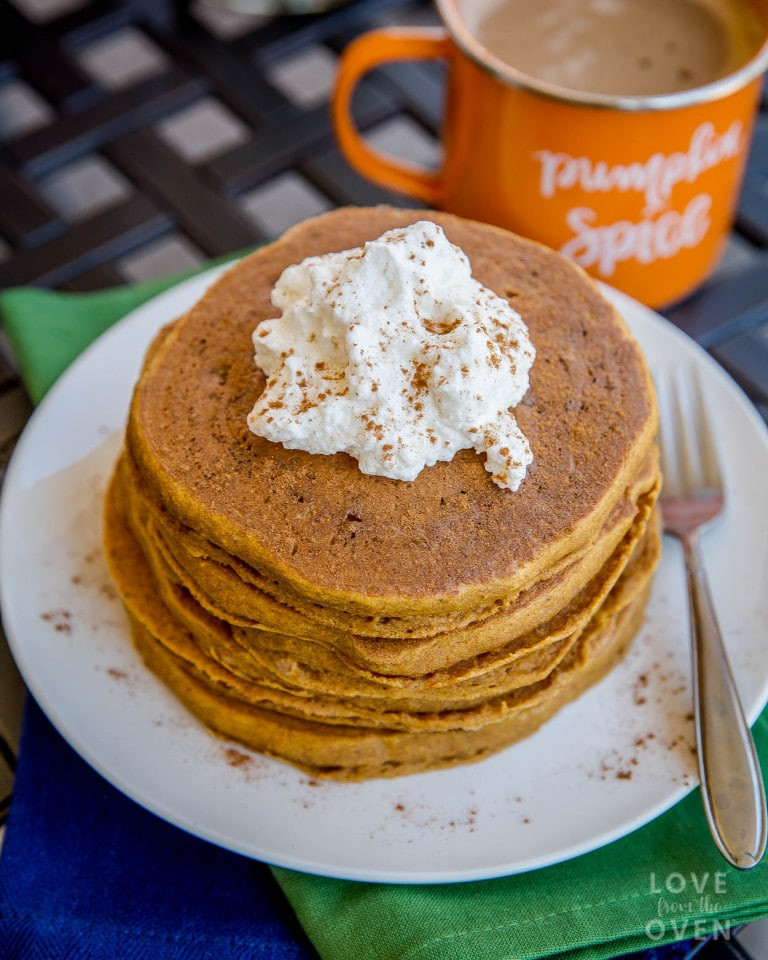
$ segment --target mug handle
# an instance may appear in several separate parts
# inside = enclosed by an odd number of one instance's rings
[[[366,177],[384,186],[416,197],[432,205],[439,205],[442,195],[442,171],[433,172],[405,161],[399,161],[377,151],[367,144],[355,126],[351,112],[351,101],[355,86],[366,73],[383,63],[404,60],[446,59],[450,56],[451,46],[448,32],[441,28],[424,28],[413,30],[386,28],[365,33],[349,44],[341,58],[332,100],[332,116],[339,145],[350,164]]]

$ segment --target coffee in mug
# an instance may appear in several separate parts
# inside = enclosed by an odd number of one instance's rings
[[[740,69],[756,55],[765,37],[765,29],[750,0],[548,0],[497,0],[464,5],[463,14],[467,28],[489,53],[532,78],[573,91],[640,97],[679,92],[712,83]]]
[[[341,59],[333,101],[335,129],[342,150],[352,165],[374,181],[461,215],[497,224],[561,250],[594,275],[654,307],[669,304],[699,285],[716,265],[729,230],[746,159],[762,75],[768,65],[768,0],[435,0],[444,28],[374,30],[351,43]],[[421,170],[374,151],[354,128],[350,113],[351,94],[360,76],[379,64],[400,59],[443,59],[449,63],[441,170]]]

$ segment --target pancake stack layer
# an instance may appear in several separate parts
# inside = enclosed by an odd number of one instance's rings
[[[230,269],[190,312],[165,328],[152,345],[134,393],[124,447],[106,498],[105,546],[110,568],[128,612],[135,642],[150,668],[214,731],[319,775],[348,780],[409,773],[482,758],[528,734],[618,662],[640,624],[658,554],[656,408],[647,368],[624,324],[587,275],[553,252],[492,227],[441,214],[383,208],[339,210],[306,222]],[[528,394],[514,413],[533,450],[534,462],[517,493],[495,486],[479,455],[465,450],[407,482],[362,474],[348,455],[320,456],[286,448],[251,434],[245,420],[265,382],[253,362],[251,334],[260,321],[275,316],[269,293],[284,268],[311,255],[354,248],[390,229],[427,217],[468,254],[476,279],[511,301],[526,322],[537,353]]]

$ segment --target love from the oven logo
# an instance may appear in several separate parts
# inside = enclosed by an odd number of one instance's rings
[[[730,940],[731,929],[730,922],[722,917],[723,905],[717,898],[727,893],[726,885],[727,875],[724,871],[689,872],[673,871],[665,875],[650,873],[648,891],[654,904],[654,914],[645,925],[645,933],[649,940],[657,941],[672,936],[676,941],[688,938],[701,939],[708,936]]]
[[[695,183],[702,173],[738,156],[742,149],[743,129],[742,121],[735,121],[723,132],[718,133],[711,122],[702,123],[692,134],[687,150],[668,154],[654,153],[646,161],[612,165],[604,161],[547,150],[536,151],[533,156],[540,165],[539,187],[542,197],[551,199],[558,191],[577,190],[587,195],[635,192],[642,195],[644,203],[640,221],[621,220],[601,225],[598,212],[590,206],[575,206],[566,213],[566,223],[573,236],[561,246],[561,252],[586,268],[595,267],[603,277],[610,277],[619,263],[632,259],[644,264],[673,257],[683,249],[697,247],[709,229],[712,198],[706,191],[695,195],[682,210],[668,207],[675,186],[682,183]]]

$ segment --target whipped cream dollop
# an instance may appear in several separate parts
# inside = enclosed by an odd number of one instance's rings
[[[473,278],[467,255],[447,239],[442,229],[428,220],[390,231],[360,248],[307,259],[284,270],[272,292],[272,301],[282,316],[261,322],[253,333],[255,361],[268,380],[247,420],[253,433],[285,446],[319,454],[345,452],[356,459],[362,472],[412,482],[425,467],[451,459],[459,449],[472,448],[486,456],[485,466],[500,487],[517,490],[532,459],[532,452],[511,411],[525,395],[535,354],[525,323],[509,303]]]

